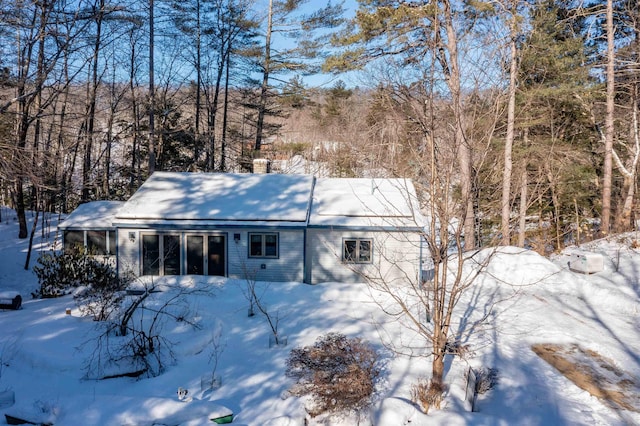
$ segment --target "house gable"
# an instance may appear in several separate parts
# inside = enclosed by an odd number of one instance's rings
[[[327,281],[362,282],[370,278],[383,276],[391,280],[417,277],[420,266],[421,246],[421,217],[418,210],[418,201],[412,182],[407,179],[357,179],[319,178],[316,183],[307,234],[306,250],[307,254],[305,282],[316,284]]]

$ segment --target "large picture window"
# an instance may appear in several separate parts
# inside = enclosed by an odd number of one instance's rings
[[[343,261],[347,263],[371,263],[372,259],[372,253],[373,241],[369,238],[355,238],[351,239],[343,239]]]
[[[249,233],[249,257],[270,258],[278,258],[278,233]]]

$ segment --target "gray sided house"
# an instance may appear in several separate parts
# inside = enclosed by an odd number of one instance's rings
[[[421,251],[421,217],[418,211],[415,191],[411,182],[404,179],[363,179],[317,178],[306,175],[155,172],[125,203],[94,202],[81,205],[60,226],[66,244],[83,244],[94,253],[114,257],[120,273],[131,272],[137,275],[209,275],[279,282],[295,281],[313,284],[330,281],[362,282],[369,278],[391,280],[415,280],[419,278]],[[101,234],[106,241],[102,246]]]

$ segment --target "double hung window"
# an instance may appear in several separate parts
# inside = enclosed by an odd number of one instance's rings
[[[249,233],[249,257],[260,258],[277,258],[279,253],[278,246],[278,233]]]

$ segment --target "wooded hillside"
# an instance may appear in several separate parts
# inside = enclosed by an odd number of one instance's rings
[[[274,171],[291,172],[291,158],[308,162],[294,170],[333,176],[398,176],[414,178],[426,202],[441,200],[454,207],[442,222],[457,218],[463,226],[467,248],[496,243],[532,246],[542,252],[558,249],[571,242],[633,228],[636,214],[637,165],[640,154],[638,111],[640,36],[640,5],[631,0],[583,1],[531,0],[359,1],[356,15],[330,3],[311,13],[302,0],[205,0],[130,2],[126,0],[20,1],[0,2],[0,66],[0,202],[18,210],[21,238],[27,238],[26,209],[67,212],[82,202],[100,199],[127,199],[153,170],[238,172],[251,170],[253,158],[271,158]],[[310,87],[303,76],[321,70],[338,74],[330,87]],[[343,81],[338,73],[357,70]]]

